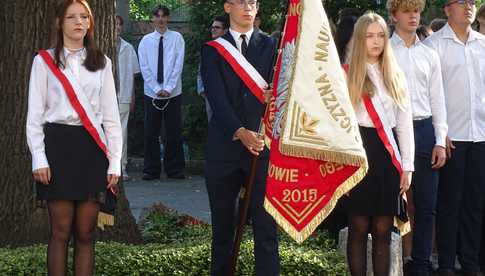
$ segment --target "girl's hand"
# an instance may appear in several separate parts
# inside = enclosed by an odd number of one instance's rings
[[[412,178],[412,172],[408,171],[404,171],[401,176],[400,181],[400,195],[402,195],[408,191],[410,187]]]
[[[108,184],[107,188],[110,189],[117,190],[117,185],[119,178],[119,176],[114,174],[108,174],[107,179]]]
[[[41,168],[33,171],[33,176],[36,181],[41,183],[44,185],[49,185],[49,183],[51,179],[51,172],[49,167],[44,167],[46,168]]]

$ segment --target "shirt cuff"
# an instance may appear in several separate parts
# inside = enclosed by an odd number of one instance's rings
[[[47,158],[45,152],[37,152],[39,153],[32,154],[32,171],[34,171],[41,168],[48,168],[49,166]]]
[[[414,164],[411,162],[406,161],[405,163],[403,160],[402,165],[403,171],[409,171],[414,172],[415,168],[414,170]]]
[[[436,137],[436,144],[437,146],[441,146],[445,148],[446,148],[446,135],[442,135],[437,132],[435,135]]]
[[[163,90],[162,86],[157,84],[153,89],[153,92],[155,95],[162,90]]]
[[[107,174],[113,174],[119,176],[121,175],[121,160],[110,160],[108,169]]]
[[[175,88],[168,87],[164,87],[161,89],[167,92],[171,95],[174,89]]]

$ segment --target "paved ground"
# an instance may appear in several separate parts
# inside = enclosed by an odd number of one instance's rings
[[[168,207],[176,210],[181,213],[187,214],[209,223],[210,221],[210,213],[208,199],[205,186],[204,178],[199,175],[188,175],[187,179],[183,180],[175,180],[163,178],[159,180],[145,181],[141,179],[142,175],[140,171],[136,172],[128,170],[131,180],[124,182],[127,196],[130,203],[130,207],[134,216],[138,221],[144,208],[148,208],[159,201]]]

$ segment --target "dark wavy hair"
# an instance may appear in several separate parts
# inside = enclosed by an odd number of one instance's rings
[[[348,15],[341,18],[336,28],[336,39],[335,37],[336,47],[339,55],[340,61],[342,64],[346,62],[347,50],[347,45],[351,39],[353,35],[354,30],[354,26],[358,18],[358,17],[352,15]]]
[[[220,16],[216,16],[213,21],[221,22],[221,25],[222,23],[224,29],[228,30],[230,26],[229,21],[229,19],[227,15],[218,15]]]
[[[54,50],[54,56],[55,64],[60,68],[64,68],[65,65],[61,59],[61,54],[63,54],[64,42],[63,38],[64,38],[62,27],[67,11],[70,5],[77,3],[81,4],[87,11],[89,18],[89,28],[84,38],[83,44],[86,50],[87,54],[84,65],[88,71],[94,72],[104,68],[106,64],[106,60],[104,54],[97,46],[94,39],[94,29],[95,25],[93,15],[90,7],[86,0],[65,0],[59,4],[56,10],[56,40]]]

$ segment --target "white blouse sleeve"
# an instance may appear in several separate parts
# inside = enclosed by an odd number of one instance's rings
[[[102,123],[107,141],[107,146],[109,163],[108,174],[121,175],[122,136],[122,133],[117,100],[112,68],[112,64],[110,59],[106,57],[107,61],[103,74],[103,79],[100,98],[100,105],[103,121]]]
[[[396,122],[396,132],[398,140],[401,155],[403,171],[414,171],[414,158],[415,152],[414,133],[413,126],[412,109],[409,95],[407,95],[406,99],[406,104],[405,108],[401,108],[397,107]],[[406,93],[408,93],[407,85],[406,87]]]
[[[44,131],[43,129],[45,122],[44,114],[46,109],[46,101],[48,82],[48,74],[46,66],[39,54],[34,59],[32,66],[29,84],[28,99],[28,108],[26,126],[26,131],[27,141],[32,157],[32,170],[34,171],[41,168],[47,168],[49,166],[45,152],[44,135]]]

